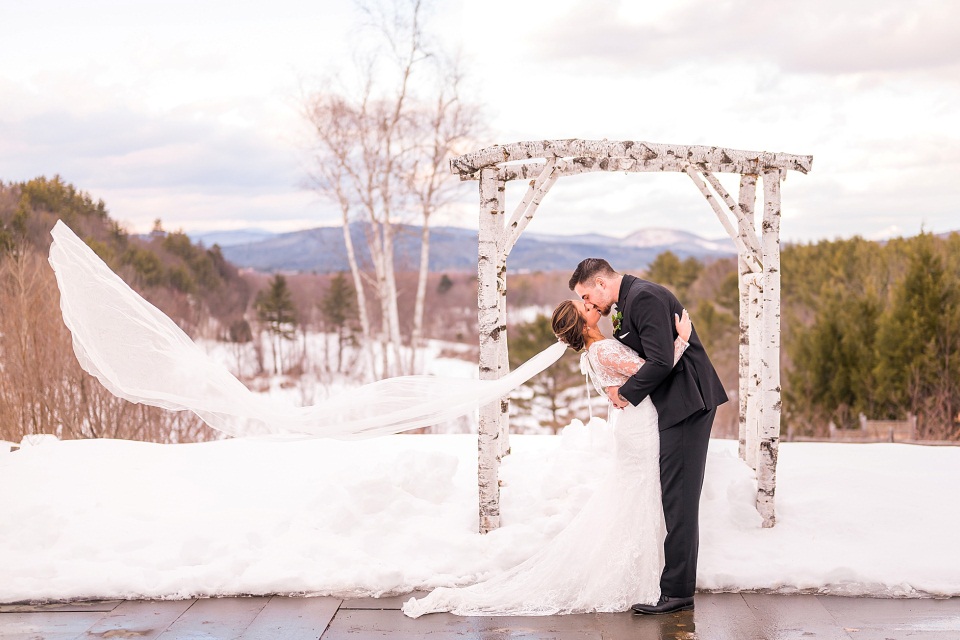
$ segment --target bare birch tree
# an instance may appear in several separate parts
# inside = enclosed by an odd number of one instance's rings
[[[413,322],[410,344],[410,371],[418,372],[422,364],[418,359],[423,340],[423,327],[426,288],[429,271],[430,241],[430,221],[433,213],[449,205],[457,195],[458,181],[452,179],[448,164],[450,158],[464,152],[469,141],[474,138],[479,128],[476,108],[462,100],[460,96],[461,75],[459,65],[455,61],[442,76],[443,84],[437,88],[434,109],[423,109],[418,113],[420,120],[417,129],[429,134],[423,137],[424,142],[415,158],[408,184],[416,207],[422,217],[421,234],[421,247]]]
[[[401,356],[401,336],[394,252],[398,226],[419,216],[421,223],[421,258],[411,344],[415,352],[422,339],[425,290],[429,259],[429,226],[431,214],[449,201],[450,184],[456,183],[445,167],[453,148],[470,134],[472,119],[458,96],[460,75],[456,65],[443,64],[440,55],[425,44],[423,0],[402,3],[365,6],[365,12],[376,34],[376,47],[357,68],[358,88],[320,91],[305,99],[305,114],[316,135],[314,183],[317,189],[340,207],[344,228],[344,239],[356,291],[362,333],[372,374],[376,377],[371,346],[374,339],[366,307],[364,284],[370,284],[380,308],[380,375],[388,376],[414,370],[416,356],[405,362]],[[364,231],[372,275],[363,270],[351,233],[351,224],[359,222]]]

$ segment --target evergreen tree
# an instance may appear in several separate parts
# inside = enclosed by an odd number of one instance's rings
[[[277,274],[270,281],[266,289],[260,291],[257,295],[254,304],[258,319],[267,329],[271,336],[271,344],[274,352],[275,373],[282,373],[282,340],[292,340],[295,335],[297,320],[296,308],[286,280],[283,275]]]
[[[576,385],[583,384],[584,379],[579,370],[579,354],[575,354],[572,350],[568,350],[559,361],[526,383],[534,388],[534,395],[532,399],[515,399],[519,405],[529,408],[537,401],[545,401],[551,414],[551,426],[555,431],[566,424],[574,417],[562,400],[565,391]],[[550,317],[539,315],[532,321],[511,327],[509,337],[509,356],[511,368],[518,366],[558,340],[552,330]]]
[[[719,309],[709,300],[704,300],[699,302],[695,310],[689,310],[696,318],[695,326],[697,334],[708,353],[715,354],[725,346],[729,349],[735,346],[736,342],[732,337],[739,330],[737,316]]]
[[[646,276],[649,280],[672,288],[677,297],[682,300],[686,295],[690,287],[702,271],[704,265],[691,256],[682,261],[672,251],[665,251],[657,256],[647,269]]]
[[[793,351],[793,367],[788,369],[785,393],[787,404],[791,409],[803,407],[808,415],[821,424],[830,420],[844,428],[856,427],[860,412],[872,416],[875,411],[873,372],[876,357],[875,340],[878,320],[882,307],[878,298],[872,294],[853,296],[844,288],[835,284],[825,287],[815,321],[808,329],[800,331]]]
[[[333,329],[337,337],[338,346],[337,353],[337,371],[342,371],[344,345],[352,339],[357,317],[356,294],[353,286],[343,272],[338,272],[331,280],[328,287],[319,304],[321,313],[326,324]]]
[[[891,305],[881,318],[878,326],[876,376],[878,400],[885,417],[902,419],[905,410],[918,414],[923,430],[950,430],[960,403],[960,391],[951,390],[956,384],[960,354],[960,327],[958,323],[958,296],[957,275],[947,273],[944,260],[936,250],[935,239],[929,234],[920,234],[909,246],[906,272],[894,288]],[[944,387],[944,380],[954,381]]]
[[[437,292],[442,295],[448,292],[452,288],[454,283],[450,277],[446,274],[442,274],[442,275],[437,287]]]

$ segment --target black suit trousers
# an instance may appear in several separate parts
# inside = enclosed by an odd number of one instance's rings
[[[698,411],[675,425],[660,431],[660,468],[662,499],[667,533],[664,544],[665,564],[660,583],[662,595],[678,597],[690,597],[694,595],[696,584],[699,532],[699,502],[703,483],[709,438],[716,411],[712,409]]]

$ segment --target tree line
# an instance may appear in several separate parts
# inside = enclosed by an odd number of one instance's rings
[[[109,217],[106,206],[56,177],[0,186],[0,437],[15,440],[27,433],[56,433],[65,437],[121,437],[173,442],[213,437],[196,419],[117,400],[79,368],[59,312],[56,282],[46,260],[52,223],[61,218],[134,287],[193,336],[218,340],[257,353],[253,376],[283,374],[292,380],[311,373],[367,379],[361,355],[365,341],[352,278],[347,274],[243,274],[223,259],[218,249],[192,244],[184,233],[164,231],[159,221],[145,238],[129,234]],[[859,238],[785,246],[782,253],[783,313],[784,435],[824,436],[830,421],[842,428],[856,427],[860,414],[872,419],[899,419],[916,414],[920,438],[960,439],[960,234],[940,237],[925,233],[880,244]],[[699,333],[728,389],[737,389],[738,300],[736,266],[732,259],[705,262],[664,252],[640,275],[671,287],[692,314]],[[477,348],[475,274],[432,273],[424,294],[423,336]],[[512,322],[508,332],[512,366],[521,362],[554,341],[547,316],[558,301],[570,296],[565,273],[511,274],[507,291],[510,309],[537,308],[543,312],[531,322]],[[558,427],[585,413],[583,383],[575,354],[571,353],[533,382],[534,394],[518,395],[516,403],[523,412],[542,412],[541,423]],[[736,434],[736,405],[728,402],[717,422],[717,436]],[[415,295],[398,295],[401,324],[409,332]],[[398,271],[399,291],[414,291],[421,275]],[[326,345],[319,355],[306,352],[306,335],[323,334]],[[368,316],[376,322],[379,309],[372,303]],[[409,350],[410,337],[400,343]]]
[[[858,238],[787,247],[782,254],[786,354],[784,396],[784,416],[795,433],[820,435],[829,421],[844,429],[856,426],[860,413],[871,419],[905,419],[908,414],[916,415],[921,438],[960,440],[960,233],[940,237],[923,232],[917,236],[878,243]]]

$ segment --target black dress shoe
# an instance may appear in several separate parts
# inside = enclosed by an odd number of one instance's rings
[[[694,597],[671,597],[662,595],[657,604],[653,605],[639,604],[634,604],[632,607],[633,612],[637,614],[663,614],[694,609]]]

